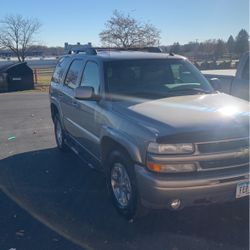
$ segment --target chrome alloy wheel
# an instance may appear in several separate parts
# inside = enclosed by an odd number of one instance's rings
[[[131,190],[132,192],[130,179],[129,177],[125,167],[120,163],[115,163],[111,171],[111,184],[114,195],[117,201],[121,207],[127,207],[131,198]]]

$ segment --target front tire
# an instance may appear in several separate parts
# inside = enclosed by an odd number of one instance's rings
[[[119,151],[113,151],[108,158],[106,175],[107,173],[107,184],[108,188],[113,204],[119,213],[123,216],[128,220],[140,217],[145,214],[146,209],[142,207],[139,196],[136,183],[136,178],[134,169],[133,162],[130,158],[125,152]]]

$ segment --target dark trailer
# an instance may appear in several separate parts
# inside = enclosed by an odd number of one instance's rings
[[[7,92],[23,90],[29,90],[34,88],[33,73],[32,68],[28,67],[26,62],[21,62],[23,63],[11,63],[0,65],[0,92]]]

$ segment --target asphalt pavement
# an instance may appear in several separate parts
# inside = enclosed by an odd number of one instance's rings
[[[0,195],[0,250],[42,250],[115,249],[157,249],[161,250],[170,249],[174,250],[189,249],[249,249],[249,211],[248,200],[239,200],[238,202],[204,207],[189,208],[178,212],[162,211],[153,211],[143,218],[131,223],[120,217],[111,204],[107,193],[103,174],[89,168],[72,152],[62,153],[56,148],[53,131],[53,126],[50,117],[48,93],[14,93],[0,94],[0,187],[2,191]]]

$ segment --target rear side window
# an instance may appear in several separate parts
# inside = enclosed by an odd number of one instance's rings
[[[78,80],[83,67],[83,61],[81,60],[74,60],[71,64],[66,76],[65,81],[65,85],[66,85],[71,88],[76,88],[78,84]]]
[[[54,73],[52,77],[52,81],[56,83],[61,83],[63,82],[63,78],[64,72],[65,72],[70,59],[71,58],[61,58],[58,63],[55,69]]]

